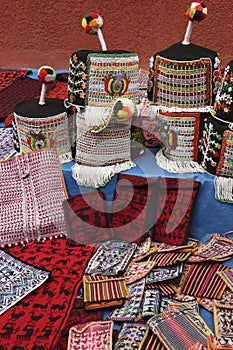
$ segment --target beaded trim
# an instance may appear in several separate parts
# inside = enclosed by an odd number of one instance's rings
[[[124,97],[130,98],[136,105],[139,101],[139,59],[136,53],[107,54],[95,53],[89,53],[87,59],[87,74],[88,76],[86,94],[86,104],[94,106],[108,106],[111,104],[113,97],[119,96],[124,94]],[[111,85],[108,79],[112,79]],[[127,85],[125,82],[127,79]]]
[[[154,90],[154,100],[159,104],[169,107],[188,108],[203,107],[207,105],[211,105],[211,94],[212,96],[211,79],[212,66],[210,58],[202,58],[198,60],[191,61],[177,61],[169,60],[157,55],[155,64],[156,68]]]

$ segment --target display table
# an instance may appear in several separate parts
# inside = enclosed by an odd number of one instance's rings
[[[158,166],[155,158],[155,154],[160,149],[145,149],[145,153],[141,156],[134,160],[136,167],[130,169],[122,173],[139,176],[144,176],[148,178],[167,177],[190,179],[198,181],[202,184],[201,185],[196,200],[190,228],[190,237],[197,239],[203,243],[208,241],[211,234],[216,233],[222,234],[233,229],[233,205],[231,204],[221,202],[215,199],[214,182],[214,176],[207,173],[198,173],[176,174],[170,173],[162,169]],[[91,188],[80,188],[72,177],[71,167],[73,166],[74,161],[62,165],[62,168],[68,193],[69,197],[73,196],[83,191],[91,191]],[[104,187],[99,189],[104,192],[107,201],[112,201],[118,176],[116,174],[109,183]],[[152,221],[150,225],[154,225]]]

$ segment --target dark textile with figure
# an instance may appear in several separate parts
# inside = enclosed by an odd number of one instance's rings
[[[113,207],[112,222],[111,226],[113,230],[115,238],[124,240],[128,242],[132,242],[141,238],[150,227],[151,223],[150,217],[151,213],[154,209],[156,200],[156,179],[151,179],[143,177],[124,174],[119,174],[116,188],[115,197],[113,203]]]
[[[65,217],[66,219],[68,236],[71,245],[82,244],[88,245],[97,246],[103,241],[108,240],[112,238],[112,232],[110,228],[109,216],[106,205],[105,197],[103,193],[99,191],[93,192],[86,192],[72,197],[65,201],[64,202]]]
[[[200,183],[196,181],[176,178],[159,178],[157,185],[157,197],[155,223],[153,230],[153,240],[161,242],[176,245],[181,245],[186,243],[189,233],[189,228],[194,207],[195,199],[199,191]]]
[[[83,272],[88,260],[93,253],[93,248],[80,246],[72,247],[67,246],[67,239],[59,239],[47,240],[44,244],[36,243],[23,247],[17,247],[11,248],[7,251],[16,258],[21,260],[36,267],[50,272],[50,278],[41,286],[36,290],[29,294],[24,299],[8,310],[1,316],[0,337],[0,344],[5,349],[18,349],[22,350],[35,349],[54,349],[62,330],[68,319],[74,303],[78,290],[81,285]]]

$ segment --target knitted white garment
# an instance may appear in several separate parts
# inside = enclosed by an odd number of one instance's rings
[[[233,203],[233,178],[228,178],[219,176],[219,177],[216,176],[214,180],[215,192],[215,197],[217,200],[229,203]]]

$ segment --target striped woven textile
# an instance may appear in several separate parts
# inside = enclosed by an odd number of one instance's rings
[[[166,350],[166,348],[156,334],[155,334],[148,328],[142,341],[139,346],[138,350]]]
[[[84,297],[84,302],[95,302],[108,301],[128,298],[129,296],[128,290],[126,286],[126,282],[125,277],[117,277],[95,276],[83,275]]]
[[[179,262],[181,262],[187,260],[191,253],[192,252],[180,252],[168,253],[164,252],[166,253],[155,253],[154,255],[150,256],[149,260],[155,261],[157,264],[157,266],[169,266],[177,264]]]
[[[227,267],[219,263],[201,263],[195,264],[194,262],[189,270],[183,280],[181,284],[181,292],[184,294],[200,297],[214,299],[220,299],[226,287],[225,282],[221,278],[218,273],[219,271],[223,271],[227,269]]]
[[[167,349],[174,350],[186,350],[190,347],[197,343],[198,341],[202,344],[206,346],[207,344],[207,334],[205,333],[205,329],[200,328],[194,321],[183,312],[173,312],[175,313],[168,312],[164,312],[158,315],[157,315],[150,319],[149,326],[154,333],[157,334],[160,339],[166,346]]]

